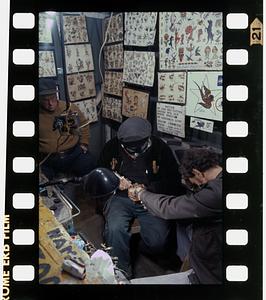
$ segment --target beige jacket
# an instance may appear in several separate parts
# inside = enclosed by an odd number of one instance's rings
[[[57,108],[54,112],[50,112],[40,107],[39,114],[39,151],[42,153],[52,153],[64,151],[74,147],[77,143],[89,145],[89,125],[84,126],[80,130],[80,136],[76,135],[60,135],[59,129],[53,130],[53,126],[55,118],[64,112],[66,108],[66,105],[64,101],[59,100]],[[71,104],[70,111],[77,111],[79,116],[80,126],[87,122],[83,114],[75,104]]]

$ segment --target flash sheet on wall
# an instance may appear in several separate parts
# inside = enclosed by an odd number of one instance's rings
[[[187,115],[201,118],[222,121],[222,102],[223,98],[222,91],[222,72],[188,72],[188,85],[187,94],[186,113]]]
[[[155,52],[137,51],[124,51],[124,65],[123,80],[130,83],[142,85],[147,86],[153,86],[154,81],[155,59]]]
[[[119,43],[119,44],[110,45],[105,47],[104,50],[104,55],[105,69],[123,69],[123,57],[124,53],[123,48],[123,43]]]
[[[96,99],[94,97],[93,99],[83,100],[84,101],[75,102],[74,104],[78,106],[78,107],[83,113],[85,117],[88,121],[89,123],[94,122],[98,120],[96,103]]]
[[[65,45],[65,51],[66,69],[66,73],[68,74],[94,70],[94,66],[92,54],[91,44],[78,44],[74,45]]]
[[[52,34],[51,29],[53,25],[54,19],[45,13],[39,13],[39,43],[52,43]]]
[[[212,133],[213,131],[214,122],[209,120],[206,120],[198,118],[191,117],[190,120],[190,128],[192,128],[207,132]]]
[[[185,136],[185,106],[177,105],[162,103],[158,102],[157,105],[157,130],[161,132],[167,133],[172,135],[177,136],[184,138]]]
[[[122,80],[123,72],[113,72],[107,71],[105,72],[104,87],[104,92],[110,94],[120,96],[122,96],[122,90],[123,84]]]
[[[102,116],[105,118],[114,120],[120,122],[122,122],[122,100],[107,96],[105,96],[103,100]]]
[[[124,14],[120,13],[119,14],[112,16],[107,34],[107,38],[106,43],[110,43],[123,41],[124,36],[123,29],[123,15]],[[110,18],[106,18],[104,24],[104,31],[106,35],[106,32]]]
[[[88,38],[86,23],[85,16],[63,16],[63,22],[64,38],[64,42],[65,44],[78,43],[85,43],[89,41]]]
[[[218,12],[163,12],[159,14],[160,23],[159,27],[160,51],[160,69],[163,70],[193,69],[208,70],[222,70],[222,39],[223,41],[222,13]]]
[[[125,45],[140,46],[150,46],[154,44],[155,34],[156,34],[156,30],[157,12],[125,12],[125,34],[124,43]]]
[[[95,82],[94,77],[94,73],[92,72],[88,72],[84,73],[68,75],[67,76],[67,83],[69,95],[70,100],[73,101],[82,99],[96,96]]]
[[[56,70],[54,56],[54,52],[52,51],[39,51],[39,77],[56,77]]]
[[[168,102],[172,102],[176,103],[183,104],[185,103],[186,87],[186,72],[172,72],[164,73],[160,72],[162,73],[158,73],[158,101]]]
[[[127,88],[123,88],[123,97],[122,114],[127,117],[133,117],[135,116],[147,119],[147,115],[149,100],[149,93],[147,93]]]

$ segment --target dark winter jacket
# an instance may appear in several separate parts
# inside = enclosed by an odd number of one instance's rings
[[[152,144],[143,157],[136,158],[143,161],[148,183],[144,182],[137,182],[147,184],[149,190],[156,193],[163,193],[169,195],[180,195],[185,192],[181,182],[181,177],[178,171],[178,165],[169,146],[162,140],[154,136],[151,137]],[[99,160],[99,165],[113,170],[126,177],[128,171],[132,170],[125,170],[125,163],[127,163],[128,168],[134,168],[134,163],[132,158],[129,162],[124,151],[121,147],[117,138],[114,138],[105,144]],[[129,178],[134,184],[134,175],[133,178]]]

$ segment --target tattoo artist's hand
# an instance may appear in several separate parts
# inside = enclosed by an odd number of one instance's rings
[[[129,189],[132,185],[131,181],[125,178],[126,177],[121,177],[120,180],[119,189],[123,191],[124,190],[125,190]]]
[[[139,197],[138,196],[139,192],[145,189],[144,185],[142,184],[134,184],[133,186],[128,189],[128,196],[132,201],[137,202],[141,201]]]
[[[84,144],[80,144],[80,148],[81,148],[84,154],[88,152],[88,145]]]

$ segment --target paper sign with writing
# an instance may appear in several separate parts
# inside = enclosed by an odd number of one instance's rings
[[[96,103],[96,99],[94,98],[92,99],[91,99],[75,102],[74,103],[81,111],[82,112],[89,123],[93,122],[98,121],[97,110]]]
[[[39,43],[52,43],[52,34],[51,29],[53,25],[54,19],[45,13],[39,13]]]
[[[149,94],[144,92],[139,91],[127,88],[123,88],[123,97],[122,114],[127,117],[133,117],[135,116],[140,117],[146,119],[147,117],[148,108],[149,100]]]
[[[222,21],[223,17],[221,12],[161,12],[159,15],[159,34],[160,70],[167,70],[195,69],[202,70],[222,70],[222,48],[223,32]]]
[[[63,16],[63,24],[64,38],[64,42],[65,44],[76,43],[85,43],[89,41],[87,31],[85,16]]]
[[[110,45],[105,47],[104,50],[104,56],[105,68],[106,70],[111,69],[123,69],[123,43],[119,43],[119,44]]]
[[[168,102],[172,102],[176,103],[183,104],[185,103],[186,89],[186,72],[172,72],[164,73],[160,72],[159,74],[158,72],[158,101]]]
[[[203,131],[207,132],[212,133],[213,131],[214,122],[209,120],[206,120],[198,118],[191,117],[190,120],[190,128],[192,128]]]
[[[94,77],[94,73],[92,72],[88,72],[84,73],[68,75],[67,76],[67,82],[68,90],[70,101],[73,101],[92,97],[96,96],[95,82]]]
[[[222,116],[223,112],[222,103],[223,98],[222,89],[222,72],[216,72],[188,72],[188,84],[186,110],[187,115],[201,118],[222,121]]]
[[[39,77],[56,77],[56,69],[54,56],[54,52],[52,51],[39,51]]]
[[[123,81],[135,84],[147,86],[153,86],[154,81],[155,61],[155,52],[131,51],[124,51],[124,64]]]
[[[125,45],[142,46],[150,46],[154,44],[155,35],[156,33],[156,29],[157,13],[153,12],[125,12],[125,36],[124,43]]]
[[[122,96],[122,79],[123,73],[121,72],[113,72],[107,71],[105,72],[104,87],[104,92],[110,94],[120,96]]]
[[[107,96],[105,96],[102,103],[103,107],[102,108],[102,115],[104,118],[111,119],[117,121],[121,123],[122,121],[122,100]]]
[[[94,66],[92,54],[91,44],[78,44],[74,45],[65,45],[65,53],[66,69],[66,73],[68,74],[87,71],[90,71],[94,69]]]
[[[123,15],[124,14],[120,13],[119,14],[112,16],[108,30],[108,32],[107,29],[110,18],[106,18],[104,22],[104,32],[106,35],[106,30],[107,32],[107,38],[106,42],[107,44],[109,43],[123,41],[124,36],[123,31]]]
[[[161,132],[167,133],[172,135],[184,138],[185,136],[185,106],[177,105],[162,103],[158,102],[157,105],[157,130]]]

